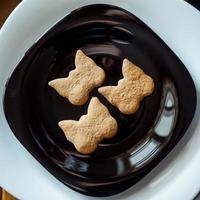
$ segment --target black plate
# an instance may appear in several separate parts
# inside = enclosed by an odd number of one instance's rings
[[[158,36],[136,17],[130,13],[120,8],[107,5],[90,5],[74,11],[63,19],[49,31],[30,49],[16,68],[7,84],[4,101],[5,115],[12,130],[19,140],[40,163],[62,182],[73,189],[85,194],[95,196],[107,196],[121,192],[135,183],[143,177],[161,161],[184,134],[194,115],[196,103],[196,96],[194,84],[187,70],[183,64]],[[65,138],[62,132],[57,125],[58,121],[65,119],[79,119],[81,115],[86,114],[89,101],[83,106],[73,106],[65,99],[60,96],[46,84],[53,79],[67,76],[70,70],[74,69],[74,55],[79,48],[95,60],[97,64],[106,71],[106,79],[103,85],[115,85],[122,76],[121,68],[123,59],[127,58],[139,66],[155,80],[155,92],[143,101],[136,114],[128,116],[122,114],[94,89],[90,97],[98,96],[101,102],[108,107],[112,116],[118,121],[119,131],[113,139],[104,140],[92,155],[81,155],[75,149]]]

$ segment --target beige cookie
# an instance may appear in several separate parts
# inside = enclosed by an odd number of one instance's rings
[[[107,108],[99,101],[97,97],[93,97],[89,103],[88,112],[87,114],[82,116],[79,120],[80,121],[70,120],[64,120],[59,122],[58,124],[63,131],[66,137],[70,142],[74,144],[75,148],[81,153],[85,154],[89,154],[93,152],[97,147],[98,143],[102,141],[105,138],[109,138],[113,137],[116,133],[118,128],[117,122],[110,114]]]
[[[80,50],[78,50],[76,54],[75,60],[75,64],[76,68],[74,70],[70,71],[69,76],[66,78],[60,78],[50,81],[48,84],[56,90],[59,94],[60,95],[68,99],[72,104],[77,105],[82,105],[86,103],[89,97],[89,93],[96,87],[100,86],[103,82],[105,78],[105,73],[103,69],[97,66],[93,60],[87,56]]]
[[[98,90],[110,103],[118,108],[122,113],[127,114],[132,114],[136,112],[139,107],[140,103],[143,99],[144,97],[149,95],[153,92],[154,88],[154,83],[151,77],[145,74],[144,71],[137,66],[135,65],[127,59],[124,59],[122,69],[122,71],[124,78],[120,80],[119,81],[117,86],[107,86],[99,88]]]

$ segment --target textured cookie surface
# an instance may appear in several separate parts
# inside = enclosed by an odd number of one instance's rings
[[[151,77],[145,74],[144,71],[137,66],[135,65],[127,59],[124,59],[122,69],[122,73],[124,78],[120,80],[119,81],[117,86],[107,86],[99,88],[98,90],[110,103],[118,108],[122,113],[127,114],[132,114],[136,112],[139,107],[140,103],[144,97],[149,95],[153,92],[154,88],[154,83]]]
[[[68,140],[72,143],[73,143],[75,147],[80,153],[85,154],[89,154],[93,152],[97,147],[98,143],[102,141],[105,138],[109,138],[113,137],[116,133],[118,128],[117,122],[110,114],[107,108],[99,101],[97,97],[93,97],[89,103],[88,112],[87,114],[82,116],[79,120],[80,121],[70,120],[64,120],[59,122],[58,124],[63,131],[67,139]]]
[[[60,78],[50,81],[48,84],[53,88],[62,96],[68,99],[72,104],[77,105],[82,105],[86,103],[89,97],[89,93],[96,87],[100,86],[103,82],[105,78],[105,73],[103,69],[97,66],[93,60],[87,56],[80,50],[78,50],[75,57],[75,66],[76,68],[74,70],[70,71],[69,76],[66,78]]]

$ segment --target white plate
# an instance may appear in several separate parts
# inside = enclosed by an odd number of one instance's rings
[[[189,129],[184,137],[169,155],[149,174],[138,183],[126,191],[116,196],[105,198],[110,200],[119,199],[131,200],[138,199],[150,199],[159,200],[178,199],[185,200],[192,199],[198,192],[200,188],[200,175],[199,171],[200,161],[200,70],[200,13],[195,9],[183,1],[179,0],[94,0],[24,0],[14,11],[8,19],[0,32],[0,97],[3,98],[4,91],[6,82],[13,69],[23,56],[27,49],[53,25],[72,10],[84,5],[99,3],[103,3],[112,4],[123,8],[135,14],[157,33],[170,47],[183,62],[187,67],[191,74],[196,85],[198,96],[198,105],[195,117]],[[38,200],[48,199],[49,200],[61,199],[85,200],[94,198],[82,195],[66,187],[41,166],[25,149],[17,140],[7,125],[1,104],[0,111],[0,185],[17,197],[21,199]]]

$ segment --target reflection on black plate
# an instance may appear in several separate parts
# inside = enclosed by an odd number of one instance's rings
[[[121,192],[138,181],[163,159],[185,132],[191,121],[195,110],[196,102],[196,96],[194,84],[188,72],[183,64],[155,33],[150,30],[147,26],[132,14],[120,8],[107,5],[91,5],[74,11],[57,24],[40,39],[27,53],[14,71],[7,84],[4,102],[5,114],[9,124],[15,135],[21,142],[35,157],[41,164],[66,185],[84,194],[95,196],[106,196]],[[127,58],[139,66],[154,79],[156,88],[153,94],[144,100],[136,114],[128,116],[122,114],[94,89],[90,96],[98,96],[101,102],[109,108],[111,114],[118,121],[119,129],[117,135],[113,138],[102,142],[94,153],[90,155],[81,155],[75,149],[65,138],[62,132],[57,125],[58,121],[65,119],[79,119],[81,115],[85,114],[89,102],[83,106],[73,106],[65,99],[60,96],[47,85],[48,81],[60,77],[66,77],[70,70],[74,69],[74,55],[79,48],[96,61],[97,64],[105,70],[107,76],[104,85],[115,85],[122,76],[121,68],[123,59]]]

